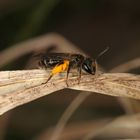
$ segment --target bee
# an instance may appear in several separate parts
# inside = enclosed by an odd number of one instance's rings
[[[45,54],[41,55],[40,59],[38,63],[40,67],[47,69],[47,68],[52,69],[50,74],[47,80],[44,84],[48,82],[52,77],[58,73],[65,72],[66,72],[66,83],[68,87],[68,79],[69,73],[71,69],[75,69],[75,67],[78,71],[78,83],[80,83],[81,75],[83,69],[86,73],[93,75],[95,75],[97,71],[97,64],[96,59],[92,59],[91,57],[87,57],[81,54],[62,53],[61,53],[47,53],[49,54]],[[98,55],[98,57],[102,55],[108,49],[106,49]]]

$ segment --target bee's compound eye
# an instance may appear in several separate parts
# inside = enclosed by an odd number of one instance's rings
[[[90,58],[86,58],[83,63],[82,68],[83,70],[90,74],[95,74],[95,66],[93,60]]]

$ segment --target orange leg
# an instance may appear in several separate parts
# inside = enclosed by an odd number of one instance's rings
[[[64,62],[60,64],[57,64],[52,70],[49,77],[45,83],[43,84],[46,84],[53,76],[54,75],[58,73],[66,71],[69,67],[69,61],[68,60],[64,60]]]

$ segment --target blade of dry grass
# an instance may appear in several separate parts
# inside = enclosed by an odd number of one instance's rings
[[[85,93],[81,92],[80,92],[80,94],[75,98],[73,100],[64,112],[58,122],[55,128],[54,127],[54,132],[52,134],[52,138],[51,136],[50,140],[58,140],[65,126],[69,119],[76,110],[85,99],[92,93],[88,92]]]
[[[87,140],[92,139],[96,137],[96,135],[105,136],[106,136],[106,134],[110,132],[111,134],[112,130],[115,132],[111,135],[114,136],[116,135],[114,133],[117,132],[117,136],[118,135],[123,133],[120,133],[125,131],[120,129],[122,128],[118,128],[121,130],[117,131],[119,130],[114,130],[112,124],[116,127],[117,127],[119,123],[121,125],[125,123],[123,122],[122,122],[120,118],[118,118],[116,120],[108,124],[104,127],[102,129],[98,129],[95,131],[94,129],[93,131],[88,133],[84,139],[85,140]],[[109,71],[112,72],[127,72],[133,69],[138,68],[140,67],[140,58],[136,58],[132,60],[131,60],[116,67]],[[126,98],[118,98],[119,102],[120,101],[124,108],[126,112],[126,113],[131,114],[136,113],[134,112],[138,112],[139,104],[138,100],[134,100]],[[121,118],[125,118],[126,122],[128,120],[128,121],[130,125],[128,126],[131,126],[131,122],[133,122],[128,119],[132,117],[134,116],[123,116],[125,117],[121,117]],[[131,134],[136,136],[133,137],[137,137],[137,135],[134,135],[140,130],[135,129],[136,131],[136,133],[135,133],[131,131],[133,133],[129,133],[131,136]],[[113,123],[117,120],[120,120],[120,122],[118,121],[116,126],[116,123]],[[136,121],[135,118],[134,121]],[[125,133],[122,134],[125,135]],[[108,130],[109,128],[109,132]],[[126,133],[128,134],[128,132]]]
[[[138,112],[140,112],[139,106],[139,102],[135,100],[124,98],[126,99],[122,98],[118,98],[119,102],[120,102],[124,109],[127,114],[132,114]],[[140,59],[139,57],[134,59],[119,65],[119,66],[116,67],[109,71],[112,72],[128,72],[133,69],[139,68],[140,66]]]
[[[113,119],[111,118],[103,118],[105,119],[100,119],[92,121],[80,122],[76,122],[68,124],[64,130],[65,131],[61,134],[60,139],[61,140],[81,140],[89,131],[94,129],[95,130],[99,128],[101,128]],[[51,129],[48,129],[42,132],[39,136],[34,138],[33,140],[50,140],[50,137],[53,133],[53,128],[49,128]]]
[[[65,74],[61,76],[59,75],[55,76],[46,84],[40,84],[44,82],[45,82],[48,76],[50,71],[38,70],[28,70],[24,71],[8,71],[0,72],[0,114],[2,114],[7,111],[20,105],[31,101],[38,98],[59,90],[62,89],[67,88],[64,76]],[[77,84],[77,77],[72,74],[70,75],[69,82],[69,86],[68,88],[78,90],[80,90],[99,93],[113,96],[117,96],[128,97],[136,99],[140,99],[140,76],[138,75],[129,74],[121,73],[106,73],[96,77],[89,75],[84,75],[82,76],[80,84]]]
[[[119,117],[115,119],[111,118],[91,121],[81,122],[76,122],[68,124],[64,130],[64,131],[60,137],[61,140],[65,140],[78,139],[82,140],[105,139],[109,140],[112,139],[131,139],[129,138],[137,139],[135,138],[139,139],[140,137],[140,132],[139,134],[140,128],[140,114],[136,114],[134,115],[126,115]],[[35,140],[43,140],[45,139],[50,140],[50,136],[52,135],[53,129],[52,127],[51,129],[47,130],[39,135]],[[85,135],[89,132],[90,132],[89,135]]]
[[[83,96],[80,94],[73,100],[69,106],[64,112],[57,124],[55,130],[54,128],[54,133],[52,135],[52,140],[58,140],[67,122],[74,112],[90,94],[90,93],[89,91],[88,96],[84,95],[86,96],[83,95]],[[118,70],[123,72],[128,71],[135,68],[139,67],[138,63],[139,65],[140,63],[139,64],[140,60],[139,58],[137,58],[135,59],[120,65],[116,67],[109,71],[113,72],[118,71]],[[131,104],[129,103],[130,101],[130,99],[120,99],[119,97],[119,101],[122,101],[120,102],[124,105],[123,106],[127,112],[132,112],[133,109]],[[68,113],[70,109],[71,110],[71,114],[70,112],[68,116],[67,113],[67,111]],[[74,103],[77,102],[77,104],[74,108]],[[66,120],[64,121],[61,120]],[[72,109],[71,107],[72,105]]]
[[[140,132],[139,134],[140,128],[140,114],[135,114],[133,115],[127,115],[119,117],[116,119],[112,121],[108,124],[101,128],[96,130],[94,129],[92,129],[88,135],[81,140],[101,139],[121,139],[126,138],[124,139],[129,138],[140,138]]]
[[[9,48],[10,49],[4,50],[4,51],[0,53],[0,57],[2,61],[0,62],[0,66],[2,66],[15,59],[25,54],[29,53],[33,51],[37,52],[40,49],[46,49],[50,47],[51,45],[55,45],[57,46],[56,51],[63,52],[77,52],[85,54],[79,49],[77,49],[77,47],[73,44],[71,43],[63,37],[62,36],[55,33],[50,33],[34,39],[31,39],[31,40],[21,43],[20,43]],[[31,63],[27,66],[29,67],[30,66],[32,68],[33,63],[31,59]],[[68,120],[67,116],[65,114],[66,121],[67,119]],[[71,115],[73,114],[72,111],[73,112],[71,108]],[[87,97],[87,95],[83,94],[82,95]],[[59,123],[62,125],[63,125],[63,123]],[[67,48],[65,47],[66,45],[67,47]],[[79,95],[80,97],[82,96],[80,95]],[[74,107],[73,110],[75,110]],[[66,123],[68,121],[64,122]],[[83,100],[82,98],[81,100]],[[78,106],[77,107],[78,109]],[[70,115],[69,116],[70,118]]]
[[[46,49],[53,45],[56,45],[56,51],[65,52],[66,54],[66,52],[70,53],[75,52],[79,52],[85,54],[73,44],[60,35],[55,33],[51,33],[35,38],[29,40],[12,46],[5,50],[1,52],[0,53],[0,67],[1,67],[14,60],[24,55],[32,52],[36,52],[41,50]]]
[[[120,65],[116,67],[109,71],[112,72],[127,72],[133,69],[139,68],[140,66],[140,58],[138,58],[140,57],[136,58],[127,62]]]

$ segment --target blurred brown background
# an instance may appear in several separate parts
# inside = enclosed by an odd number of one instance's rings
[[[23,42],[31,38],[51,32],[55,32],[63,36],[88,54],[94,57],[107,46],[110,46],[110,50],[102,57],[98,60],[101,66],[107,71],[122,63],[123,63],[140,56],[140,1],[136,0],[119,0],[115,1],[109,0],[40,0],[0,0],[0,50],[2,51],[17,43]],[[66,91],[57,92],[22,106],[15,109],[1,116],[0,125],[0,140],[27,140],[31,139],[33,140],[46,130],[48,130],[55,126],[60,117],[66,108],[78,93],[77,91],[65,90]],[[92,120],[101,119],[109,117],[113,117],[121,115],[125,113],[124,109],[115,97],[106,96],[97,94],[91,94],[77,110],[70,119],[69,123],[86,122]],[[13,69],[20,69],[24,68],[30,55],[25,57],[23,57],[1,68],[2,70]],[[139,68],[130,72],[140,74]]]

